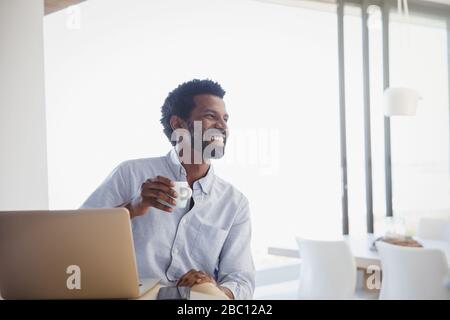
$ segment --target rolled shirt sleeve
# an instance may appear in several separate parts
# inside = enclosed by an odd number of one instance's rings
[[[223,247],[219,258],[218,277],[218,284],[227,288],[233,293],[235,299],[240,300],[252,299],[255,285],[255,270],[251,250],[251,225],[249,205],[247,200],[244,196],[234,223],[229,232]]]

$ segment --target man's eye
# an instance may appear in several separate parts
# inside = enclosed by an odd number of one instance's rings
[[[210,114],[206,114],[208,115],[205,115],[205,117],[212,119],[214,118],[214,115]]]

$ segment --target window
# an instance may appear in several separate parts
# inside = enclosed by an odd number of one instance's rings
[[[216,173],[235,185],[249,198],[252,210],[254,250],[265,253],[269,244],[286,239],[292,242],[295,235],[322,237],[341,234],[338,94],[336,14],[335,10],[323,11],[251,1],[208,1],[92,1],[80,5],[80,29],[66,28],[67,12],[61,12],[45,17],[45,38],[50,204],[52,209],[77,208],[116,165],[127,159],[163,155],[171,148],[159,123],[161,105],[168,92],[180,83],[193,78],[211,78],[220,82],[228,92],[225,99],[230,116],[231,136],[224,159],[215,162]]]
[[[389,18],[389,66],[391,87],[405,86],[417,89],[424,99],[420,101],[417,115],[412,117],[390,117],[393,197],[393,205],[394,217],[405,224],[407,234],[412,234],[420,216],[450,216],[449,131],[448,70],[448,38],[446,19],[435,15],[421,13],[413,6],[409,20],[399,16],[395,7],[391,7]],[[350,234],[359,236],[367,231],[364,155],[363,88],[362,14],[360,5],[345,4],[345,55],[348,180]],[[369,69],[370,95],[372,179],[373,213],[376,233],[384,233],[386,226],[385,138],[383,104],[383,45],[381,7],[369,4],[368,11]]]
[[[422,97],[419,103],[416,116],[412,117],[396,117],[391,120],[393,195],[394,216],[403,217],[408,227],[421,216],[439,216],[450,212],[449,134],[448,65],[448,39],[446,21],[441,18],[415,14],[411,16],[409,23],[394,13],[390,26],[391,86],[406,86],[416,89]]]

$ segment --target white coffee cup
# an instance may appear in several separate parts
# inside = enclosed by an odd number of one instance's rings
[[[175,206],[168,203],[162,200],[158,199],[158,201],[167,206],[174,208],[174,207],[181,208],[185,208],[187,205],[192,195],[192,190],[189,186],[188,182],[186,181],[176,181],[174,182],[175,186],[171,188],[177,193],[177,197],[172,199],[174,199],[176,203],[176,205]]]

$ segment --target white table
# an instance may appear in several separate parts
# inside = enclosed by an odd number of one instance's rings
[[[224,298],[216,296],[206,294],[194,291],[191,291],[190,296],[190,300],[225,300]],[[138,300],[156,300],[156,298],[160,288],[165,286],[164,285],[158,284],[156,285],[146,293],[137,299]]]
[[[380,258],[377,252],[370,250],[370,248],[373,242],[377,237],[372,234],[368,234],[367,236],[357,237],[348,235],[341,237],[346,241],[347,241],[355,258],[356,266],[362,269],[366,269],[370,266],[377,266],[381,268],[381,263]],[[295,240],[294,236],[292,242],[290,243],[279,244],[268,248],[268,253],[273,255],[296,258],[301,258]],[[430,240],[416,239],[422,244],[424,248],[436,248],[442,250],[446,254],[449,267],[449,275],[450,273],[450,242]]]

